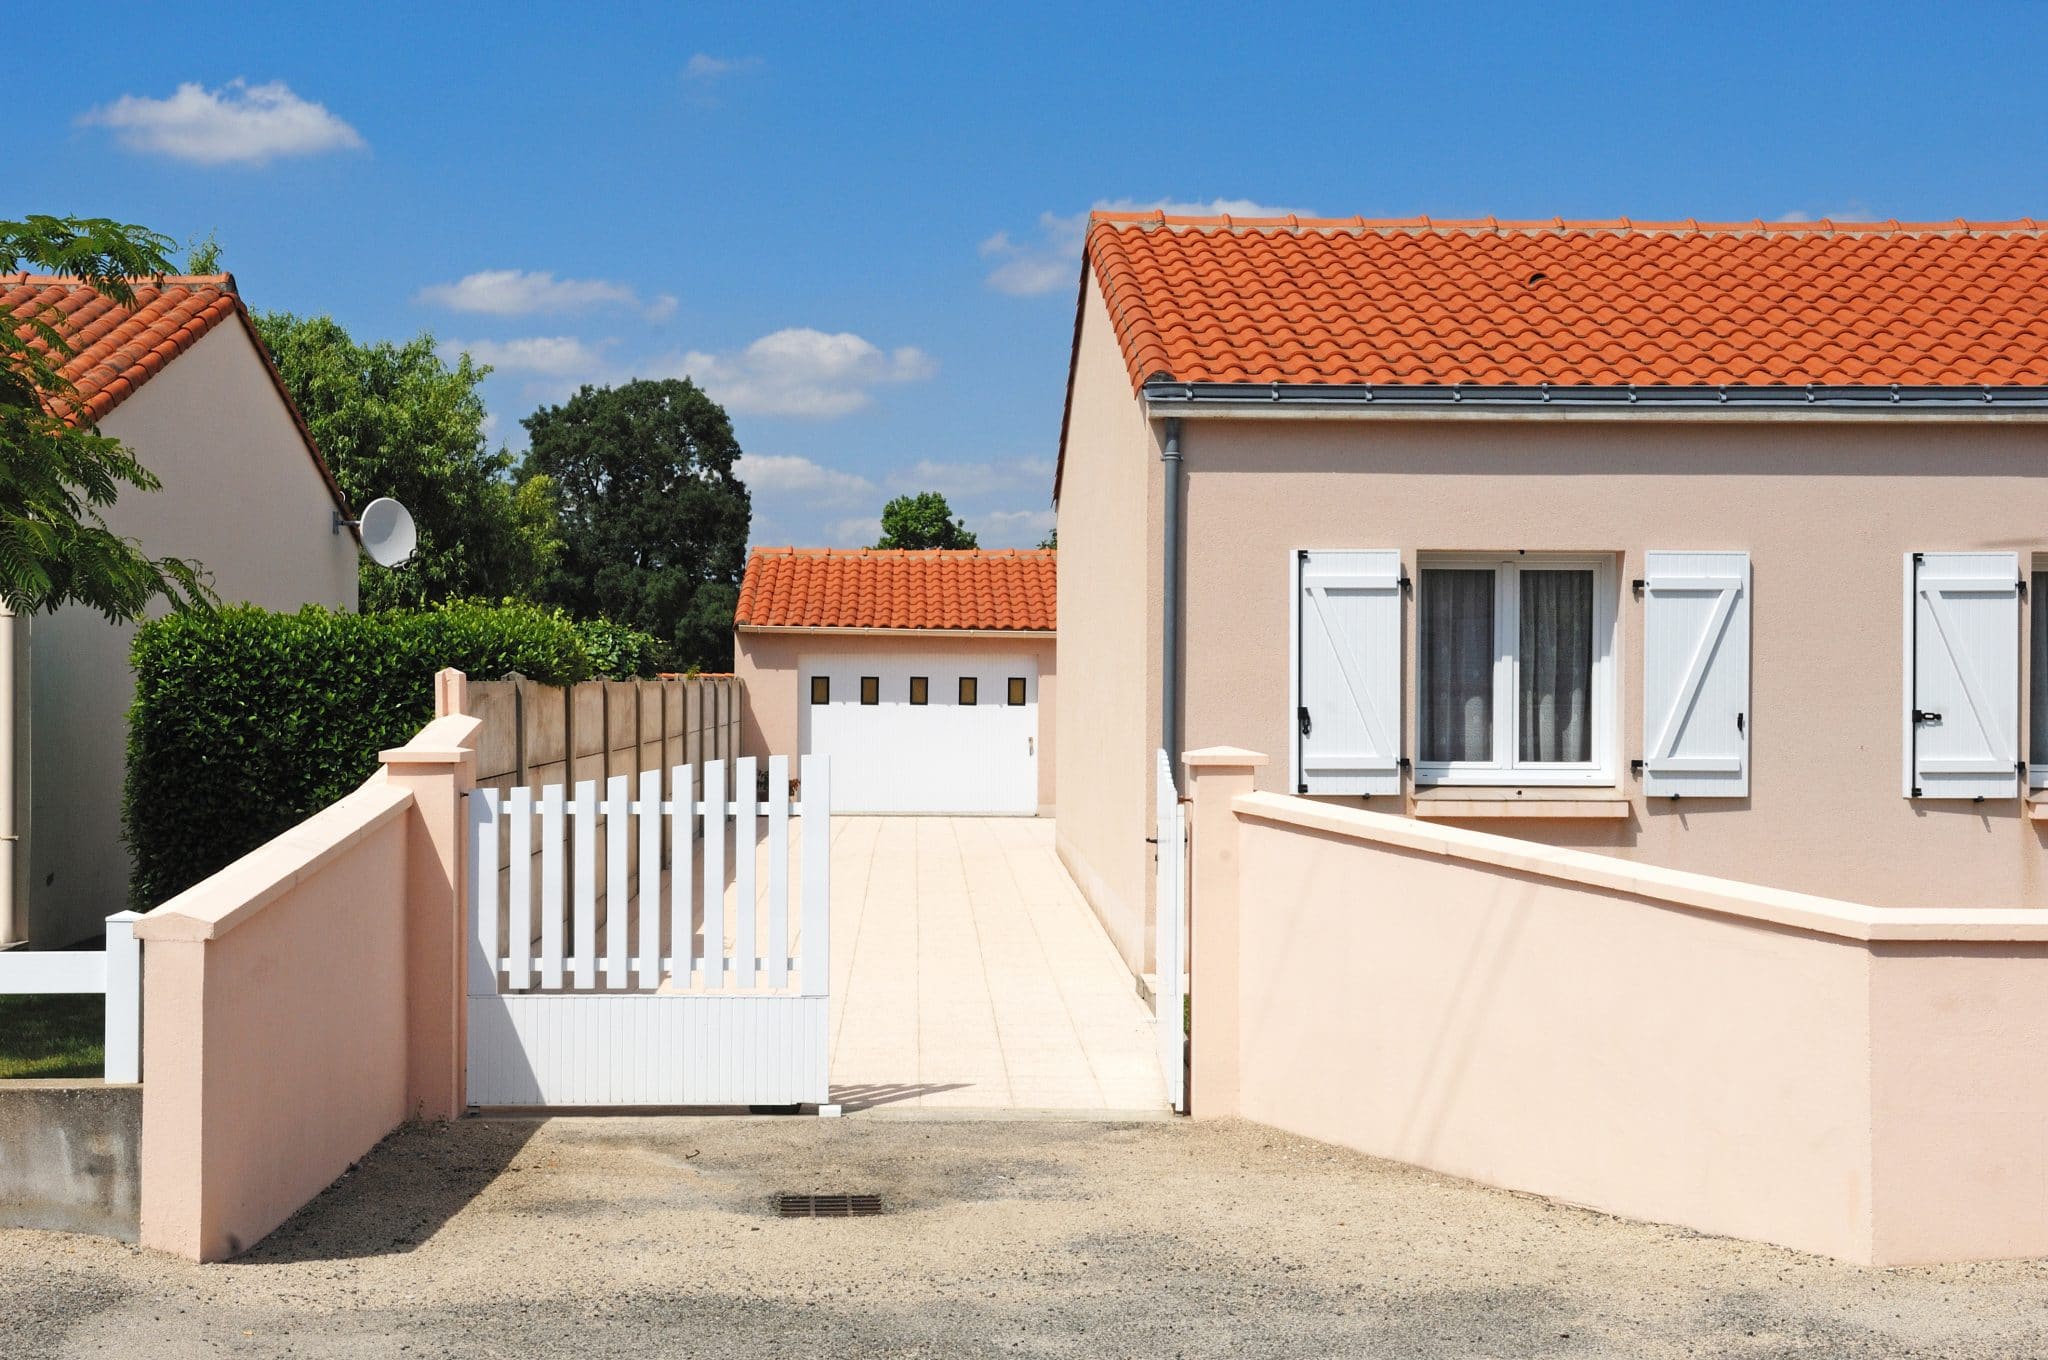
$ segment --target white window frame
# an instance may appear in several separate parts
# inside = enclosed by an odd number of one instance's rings
[[[1556,553],[1503,554],[1446,552],[1417,554],[1415,572],[1417,601],[1414,611],[1415,711],[1417,718],[1415,779],[1418,786],[1616,786],[1617,637],[1618,611],[1616,562],[1612,555]],[[1592,570],[1594,603],[1590,762],[1518,762],[1516,682],[1520,598],[1520,570]],[[1493,693],[1493,762],[1420,760],[1425,658],[1421,636],[1425,571],[1439,569],[1467,570],[1490,567],[1496,572],[1495,593]]]

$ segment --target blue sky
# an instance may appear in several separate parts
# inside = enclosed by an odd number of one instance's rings
[[[1045,531],[1078,271],[1078,216],[1094,204],[1237,204],[1340,216],[2048,218],[2048,137],[2037,64],[2048,43],[2048,6],[1172,6],[879,7],[670,4],[472,8],[367,3],[182,7],[148,28],[16,66],[16,107],[43,115],[14,125],[4,216],[34,211],[115,216],[187,238],[215,232],[251,306],[332,314],[361,339],[431,332],[498,365],[486,388],[499,438],[520,445],[519,417],[586,382],[691,373],[733,410],[755,496],[755,542],[868,542],[881,501],[900,490],[943,489],[990,546],[1033,544]]]

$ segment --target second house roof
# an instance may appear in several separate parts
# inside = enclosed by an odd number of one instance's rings
[[[1051,550],[920,550],[760,548],[750,553],[734,621],[741,629],[856,630],[928,630],[964,632],[1051,632],[1056,620],[1056,554]]]

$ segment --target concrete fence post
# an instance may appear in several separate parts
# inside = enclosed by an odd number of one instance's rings
[[[1192,807],[1189,822],[1190,852],[1190,1114],[1197,1118],[1230,1118],[1239,1111],[1240,1027],[1239,922],[1242,889],[1238,822],[1231,800],[1254,791],[1256,770],[1268,763],[1265,755],[1237,748],[1219,747],[1186,752],[1183,759]]]
[[[426,1119],[453,1119],[465,1106],[467,915],[465,795],[474,787],[476,744],[482,721],[466,716],[442,719],[407,746],[380,753],[386,780],[412,792],[406,852],[407,1113]]]

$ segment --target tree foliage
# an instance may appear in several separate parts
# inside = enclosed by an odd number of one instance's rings
[[[971,549],[978,546],[977,535],[965,528],[963,520],[955,516],[943,494],[934,491],[895,497],[886,504],[881,515],[882,536],[875,546],[879,549]]]
[[[124,489],[159,490],[160,482],[120,441],[101,434],[87,417],[75,387],[60,371],[72,352],[51,315],[19,315],[0,305],[0,600],[17,613],[41,612],[76,603],[95,609],[110,620],[135,620],[158,598],[177,608],[211,604],[212,596],[200,564],[178,558],[150,558],[138,542],[118,535],[103,518]],[[131,279],[169,272],[172,240],[140,227],[106,220],[40,216],[0,222],[0,273],[31,269],[83,280],[116,304],[133,305]]]
[[[539,597],[581,616],[607,617],[662,638],[671,646],[670,665],[725,670],[731,664],[731,631],[750,520],[750,495],[733,471],[740,449],[725,411],[689,380],[637,380],[615,388],[585,386],[561,406],[545,406],[524,421],[530,437],[525,476],[551,478],[561,547],[543,578]]]
[[[486,412],[478,387],[489,370],[462,355],[451,365],[440,356],[430,334],[402,343],[358,343],[333,319],[274,312],[258,315],[259,329],[336,480],[353,508],[385,495],[397,499],[411,511],[419,530],[419,550],[408,565],[395,571],[364,562],[358,584],[364,610],[418,605],[467,596],[527,595],[554,552],[552,519],[545,488],[522,500],[507,476],[512,460],[508,452],[490,450],[485,431]]]

